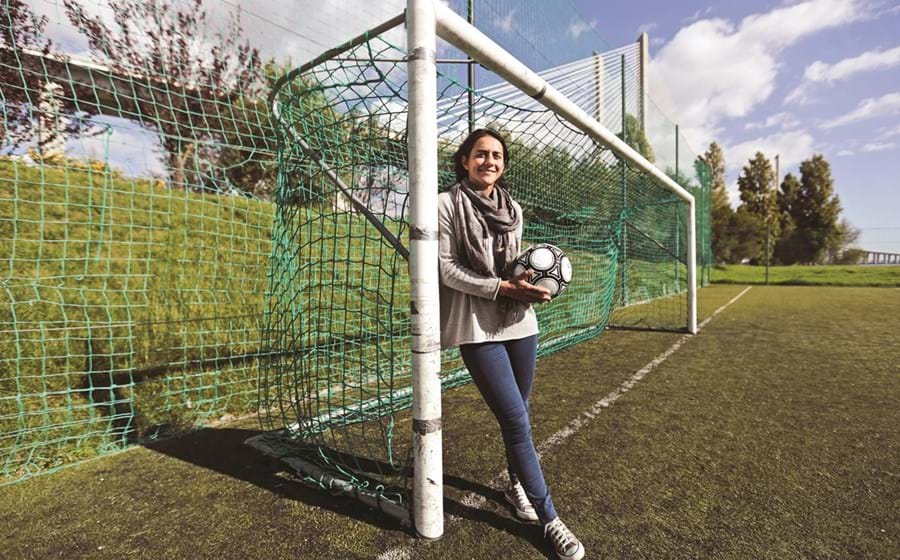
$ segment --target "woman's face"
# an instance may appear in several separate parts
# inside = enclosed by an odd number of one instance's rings
[[[485,189],[493,186],[501,177],[505,168],[502,144],[496,139],[486,134],[477,140],[468,156],[462,156],[462,165],[468,172],[468,179],[472,186],[478,189]]]

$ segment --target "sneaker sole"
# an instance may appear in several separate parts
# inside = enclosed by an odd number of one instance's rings
[[[533,522],[540,521],[537,515],[530,516],[529,514],[525,514],[516,506],[515,502],[508,494],[504,493],[504,498],[507,503],[512,506],[513,511],[514,510],[516,518],[522,521]]]
[[[557,554],[558,558],[562,560],[582,560],[585,555],[585,550],[583,545],[579,545],[578,549],[576,551],[573,555],[569,556],[565,556]]]

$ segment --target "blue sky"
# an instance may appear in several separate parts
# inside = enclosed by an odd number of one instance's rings
[[[733,204],[737,204],[736,179],[742,167],[758,149],[771,158],[780,153],[782,174],[797,171],[800,162],[818,152],[829,160],[846,219],[863,232],[860,244],[865,249],[900,252],[900,177],[896,163],[900,157],[900,0],[775,0],[767,2],[730,1],[720,2],[644,0],[625,2],[574,0],[583,21],[573,20],[567,33],[582,50],[614,48],[633,42],[643,30],[651,37],[651,97],[687,137],[694,152],[702,153],[713,139],[725,148],[729,187]],[[264,55],[290,56],[297,64],[399,12],[406,3],[401,0],[351,0],[331,1],[297,0],[273,3],[261,0],[206,1],[211,21],[225,21],[236,5],[242,6],[245,33]],[[129,123],[111,119],[111,135],[73,141],[82,153],[101,154],[114,145],[113,159],[125,168],[159,175],[165,172],[157,150],[146,148],[156,143],[154,135]],[[49,33],[68,53],[86,55],[86,41],[66,23],[60,0],[34,0],[32,6],[50,19]],[[514,31],[518,21],[538,16],[516,4],[497,0],[494,13],[480,24],[490,30]],[[568,12],[560,9],[541,15],[556,28]],[[597,46],[581,44],[592,34]],[[89,10],[103,5],[90,1]]]
[[[574,0],[596,33],[612,46],[632,42],[644,30],[651,38],[652,97],[681,127],[695,151],[702,153],[713,139],[724,147],[732,199],[736,202],[736,180],[741,168],[758,149],[768,156],[781,155],[781,172],[798,174],[799,162],[819,152],[831,163],[836,190],[841,199],[846,219],[862,230],[861,247],[871,250],[900,252],[900,175],[897,163],[900,158],[900,2],[873,0],[814,0],[783,2],[634,0],[627,3]]]

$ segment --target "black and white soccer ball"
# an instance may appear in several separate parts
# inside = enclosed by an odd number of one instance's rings
[[[572,267],[571,262],[564,252],[554,245],[544,243],[531,246],[517,257],[512,273],[514,277],[522,274],[527,269],[532,269],[532,274],[529,280],[531,284],[545,288],[550,292],[551,298],[556,298],[565,291],[572,278]]]

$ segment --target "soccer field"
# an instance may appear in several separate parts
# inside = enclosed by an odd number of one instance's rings
[[[540,360],[532,405],[535,438],[559,514],[584,542],[590,558],[898,558],[900,549],[900,289],[717,285],[700,291],[702,331],[696,336],[656,332],[608,331],[596,339]],[[242,444],[260,431],[254,419],[127,451],[0,489],[0,517],[6,530],[0,534],[0,558],[280,558],[354,559],[554,558],[537,526],[518,524],[502,501],[500,478],[504,465],[499,429],[471,384],[444,394],[445,537],[431,544],[414,539],[392,521],[356,503],[298,484],[281,465]]]

